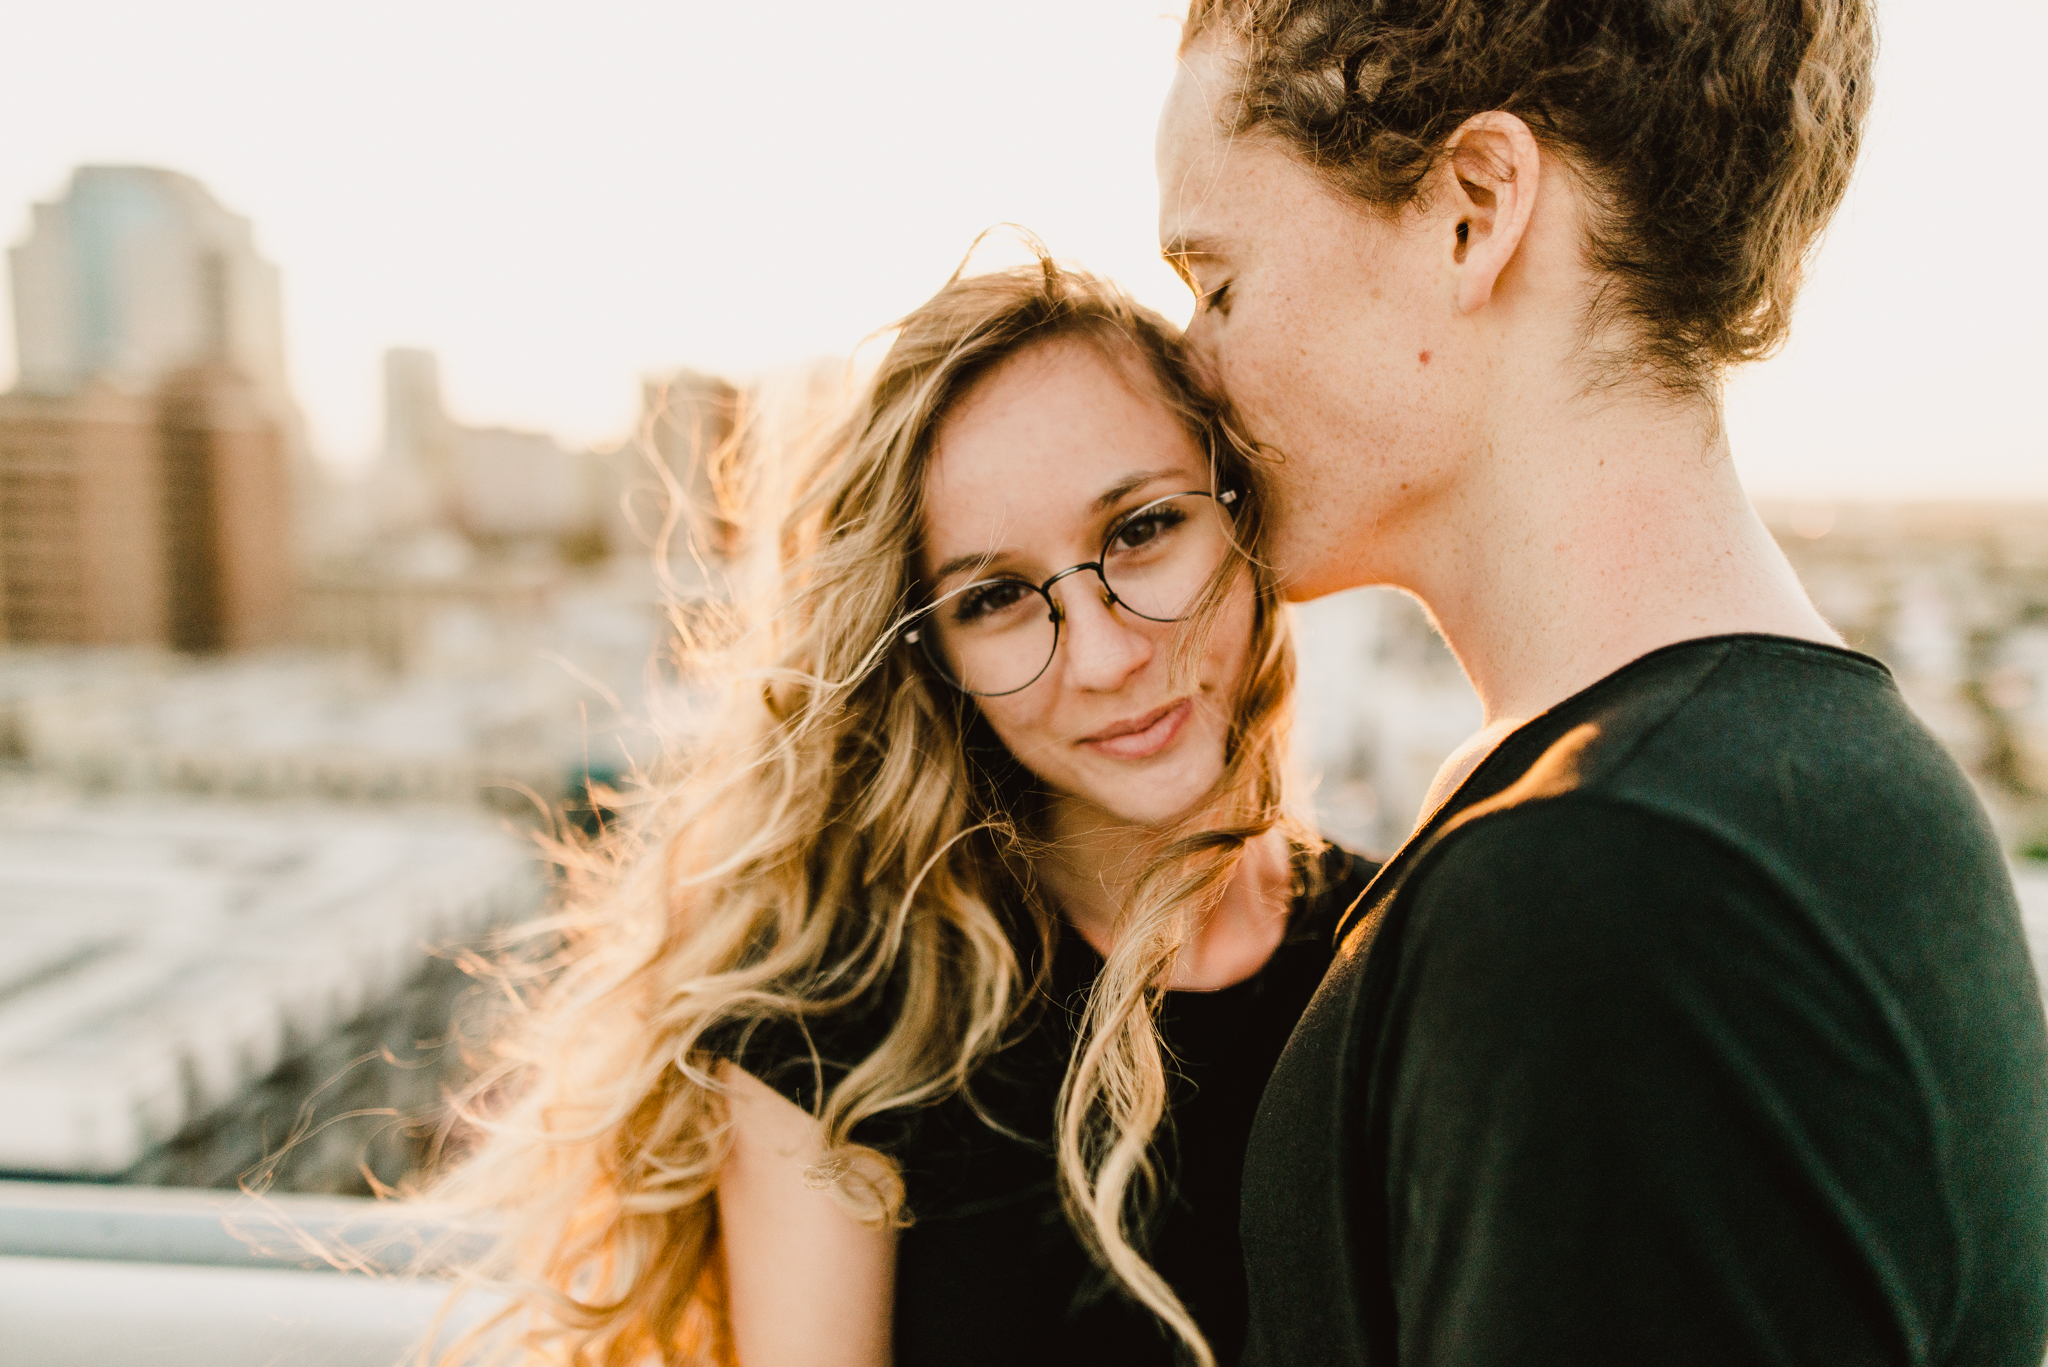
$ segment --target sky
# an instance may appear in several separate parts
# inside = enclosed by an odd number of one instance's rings
[[[1041,0],[1027,8],[946,0],[784,0],[776,5],[629,0],[359,0],[321,7],[264,0],[19,0],[0,65],[0,239],[19,240],[32,201],[55,198],[78,163],[145,163],[190,173],[255,225],[259,249],[283,271],[290,370],[319,452],[359,466],[378,445],[380,353],[394,344],[435,349],[458,419],[550,430],[571,444],[616,439],[632,425],[640,376],[682,364],[739,375],[849,350],[940,285],[979,231],[1004,221],[1029,225],[1063,258],[1112,275],[1173,318],[1187,316],[1187,292],[1157,258],[1152,131],[1174,68],[1174,0]],[[2048,350],[2038,324],[2048,290],[2037,225],[2048,219],[2048,182],[2021,103],[2048,32],[2041,0],[1980,0],[1965,27],[1937,0],[1883,0],[1878,104],[1852,195],[1817,257],[1788,350],[1731,381],[1728,422],[1745,480],[1762,497],[2048,497],[2048,415],[2035,398]],[[12,330],[0,338],[0,383],[13,376]]]

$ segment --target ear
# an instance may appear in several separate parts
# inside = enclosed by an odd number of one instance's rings
[[[1464,121],[1445,144],[1450,216],[1458,238],[1454,250],[1457,307],[1469,314],[1489,304],[1501,275],[1519,248],[1532,213],[1541,178],[1538,145],[1528,125],[1516,115],[1491,110]]]

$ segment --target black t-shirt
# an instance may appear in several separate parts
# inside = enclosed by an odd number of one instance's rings
[[[911,1224],[899,1237],[893,1355],[902,1367],[1104,1364],[1132,1367],[1175,1362],[1174,1342],[1156,1319],[1096,1269],[1061,1211],[1053,1150],[1053,1113],[1085,999],[1103,962],[1078,934],[1066,933],[1056,946],[1047,992],[1025,1033],[977,1071],[967,1098],[882,1117],[857,1129],[853,1138],[887,1152],[902,1169]],[[1171,1132],[1161,1149],[1172,1193],[1155,1226],[1148,1253],[1227,1363],[1243,1344],[1246,1297],[1238,1235],[1239,1184],[1247,1135],[1270,1069],[1329,964],[1337,919],[1365,888],[1377,866],[1333,847],[1323,858],[1317,895],[1295,899],[1285,940],[1256,975],[1227,989],[1166,994],[1159,1023],[1176,1070],[1170,1104]],[[807,1110],[817,1110],[819,1072],[829,1088],[875,1047],[888,1023],[876,1013],[808,1024],[822,1069],[795,1027],[770,1022],[724,1053]]]
[[[2048,1330],[2048,1055],[2041,1000],[1999,846],[1964,777],[1910,713],[1880,663],[1847,651],[1761,635],[1683,642],[1636,661],[1509,736],[1401,850],[1340,929],[1337,958],[1273,1073],[1248,1152],[1243,1228],[1252,1302],[1251,1363],[1422,1367],[1940,1364],[2039,1367]]]

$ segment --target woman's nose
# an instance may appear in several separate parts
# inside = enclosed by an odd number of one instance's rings
[[[1099,580],[1092,576],[1078,575],[1058,586],[1063,617],[1062,650],[1066,655],[1065,676],[1074,686],[1093,691],[1113,691],[1152,659],[1153,640],[1139,628],[1138,620],[1117,608]]]

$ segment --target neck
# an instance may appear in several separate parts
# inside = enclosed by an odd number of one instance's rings
[[[1052,893],[1065,919],[1092,945],[1105,955],[1114,943],[1122,911],[1143,867],[1143,854],[1157,835],[1150,828],[1121,820],[1091,804],[1070,800],[1056,801],[1051,815],[1052,839],[1047,853],[1035,862],[1034,873]]]
[[[1577,401],[1546,414],[1521,404],[1444,489],[1401,530],[1410,573],[1385,578],[1415,593],[1428,607],[1480,696],[1490,737],[1496,738],[1653,649],[1680,641],[1735,632],[1761,632],[1838,644],[1746,498],[1735,476],[1716,405],[1608,398]]]
[[[1055,805],[1051,851],[1036,863],[1035,872],[1075,931],[1106,959],[1113,952],[1145,856],[1157,838],[1157,830],[1121,820],[1089,804],[1071,801]],[[1219,902],[1181,951],[1164,985],[1175,990],[1213,990],[1239,982],[1259,971],[1284,936],[1291,891],[1290,853],[1285,833],[1275,828],[1250,842]]]

